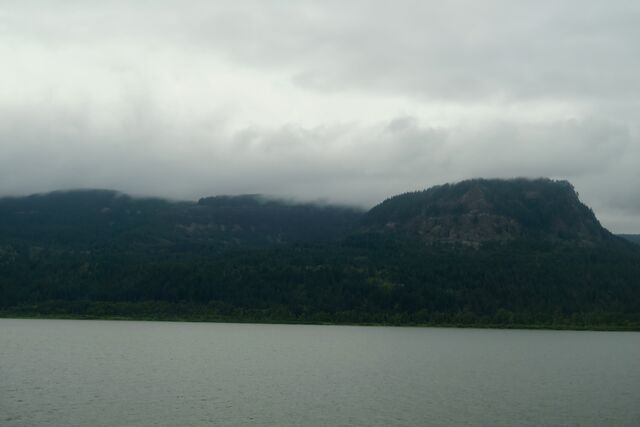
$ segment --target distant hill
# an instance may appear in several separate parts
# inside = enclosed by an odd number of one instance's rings
[[[0,316],[32,316],[282,322],[410,324],[640,330],[640,247],[607,232],[567,181],[475,179],[395,196],[366,212],[354,208],[288,202],[255,195],[205,197],[196,202],[181,202],[150,198],[137,198],[109,190],[68,191],[0,199]]]
[[[183,245],[203,245],[220,250],[242,247],[260,247],[306,241],[330,241],[344,236],[361,217],[362,212],[355,208],[280,201],[256,195],[204,197],[197,202],[175,202],[154,198],[136,198],[110,190],[76,190],[0,199],[0,239],[24,241],[40,245],[44,244],[80,247],[84,246],[117,245],[125,246],[134,245],[169,247]]]
[[[393,234],[420,239],[426,242],[445,242],[475,245],[487,241],[502,241],[523,238],[532,238],[559,241],[571,241],[581,244],[593,244],[617,240],[612,234],[602,227],[591,209],[581,203],[572,185],[566,181],[555,181],[547,179],[530,180],[526,179],[500,180],[475,179],[430,188],[419,192],[407,193],[390,198],[369,211],[362,220],[367,230]]]
[[[398,237],[417,239],[429,243],[460,243],[475,246],[486,241],[509,241],[522,238],[532,238],[588,244],[606,243],[620,240],[601,226],[591,209],[581,203],[575,190],[568,182],[545,179],[488,180],[477,179],[433,187],[423,191],[403,194],[390,198],[366,212],[355,208],[282,201],[258,195],[218,196],[201,198],[198,202],[172,201],[155,198],[137,198],[110,190],[89,190],[61,191],[24,197],[0,198],[0,240],[14,240],[51,245],[92,246],[103,244],[128,246],[133,244],[168,247],[183,245],[203,245],[222,250],[233,248],[264,247],[301,242],[319,242],[334,241],[355,232],[372,232]],[[624,236],[626,240],[634,241],[634,236]]]
[[[261,195],[244,195],[240,196],[220,196],[203,198],[198,201],[198,208],[191,211],[193,222],[188,226],[189,232],[197,234],[207,229],[231,231],[236,237],[249,241],[258,237],[266,242],[287,243],[306,241],[324,242],[340,238],[349,233],[361,218],[363,211],[357,208],[331,205],[291,202],[267,198]]]

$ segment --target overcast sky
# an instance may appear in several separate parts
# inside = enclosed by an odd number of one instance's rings
[[[370,206],[393,194],[473,177],[547,177],[570,180],[606,226],[616,232],[640,232],[640,2],[608,0],[462,1],[388,0],[122,1],[0,0],[0,195],[14,195],[70,188],[111,188],[139,195],[155,195],[183,199],[218,194],[254,193]]]

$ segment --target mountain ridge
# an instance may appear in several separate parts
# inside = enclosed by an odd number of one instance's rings
[[[511,180],[493,179],[474,179],[432,187],[426,190],[398,195],[388,199],[371,209],[364,217],[365,230],[418,238],[427,243],[443,242],[465,244],[475,246],[487,241],[503,241],[521,238],[533,238],[553,240],[569,240],[582,244],[594,244],[617,240],[614,236],[600,224],[592,210],[581,202],[573,186],[567,181],[556,181],[548,179],[520,179]]]
[[[173,202],[160,199],[140,199],[114,192],[66,192],[21,199],[0,199],[0,316],[32,316],[309,323],[356,323],[640,330],[640,247],[615,236],[604,229],[568,183],[549,181],[486,181],[451,184],[392,198],[367,212],[340,207],[263,200],[254,195],[203,198],[196,202]]]
[[[384,233],[407,237],[412,235],[427,243],[458,243],[476,246],[486,241],[503,241],[530,237],[572,241],[587,244],[609,241],[615,236],[602,226],[591,209],[582,203],[574,188],[568,181],[543,178],[489,179],[479,178],[434,186],[424,190],[398,194],[387,199],[368,210],[351,206],[292,201],[257,194],[223,195],[202,197],[196,201],[176,201],[155,197],[136,197],[114,190],[97,189],[85,190],[65,190],[19,197],[14,196],[0,198],[0,218],[16,220],[23,225],[31,219],[41,224],[55,223],[80,212],[86,216],[94,215],[94,226],[119,223],[124,226],[136,223],[135,219],[150,221],[154,215],[186,230],[221,227],[236,229],[243,226],[253,228],[259,221],[276,222],[279,215],[307,215],[307,219],[294,221],[308,228],[323,215],[343,215],[351,217],[343,222],[339,235],[344,235],[351,226],[353,231]],[[87,225],[86,217],[81,221],[73,220],[71,225]],[[213,218],[220,218],[225,224],[207,222]],[[247,218],[248,212],[256,214],[255,218]]]

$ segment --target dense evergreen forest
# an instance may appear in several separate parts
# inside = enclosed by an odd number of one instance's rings
[[[76,191],[0,199],[0,313],[6,316],[35,316],[279,322],[307,322],[579,328],[640,329],[640,247],[604,230],[591,210],[582,204],[569,182],[542,180],[472,180],[393,197],[366,212],[353,208],[284,202],[255,195],[210,197],[194,202],[174,202],[158,199],[139,199],[109,191]]]

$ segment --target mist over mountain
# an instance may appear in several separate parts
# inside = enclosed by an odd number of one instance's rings
[[[361,216],[361,211],[356,208],[290,202],[268,198],[258,195],[222,196],[201,198],[198,202],[172,201],[156,198],[136,198],[111,190],[75,190],[32,195],[32,196],[0,199],[0,235],[4,240],[17,239],[42,244],[96,247],[103,245],[141,245],[165,248],[182,245],[198,245],[220,250],[238,247],[257,247],[307,241],[324,241],[337,239],[351,229]]]
[[[29,2],[7,1],[0,8],[1,45],[0,90],[0,195],[20,195],[73,187],[115,188],[128,193],[188,199],[217,194],[259,193],[298,198],[312,197],[370,206],[390,195],[467,177],[546,176],[568,178],[611,231],[631,233],[640,228],[640,199],[635,183],[640,182],[640,131],[637,41],[640,37],[636,1],[569,0],[553,2],[490,0],[487,4],[462,0],[458,3],[408,0],[402,7],[384,0],[348,2],[299,0],[287,2],[191,0],[189,8],[177,0],[151,2],[39,0],[37,8]]]
[[[110,190],[67,191],[0,199],[0,315],[32,315],[250,321],[476,325],[640,329],[640,247],[629,242],[634,236],[617,237],[601,226],[593,211],[581,202],[570,182],[545,179],[527,180],[474,179],[391,197],[368,211],[350,207],[290,202],[254,195],[204,197],[195,202],[133,197]]]

